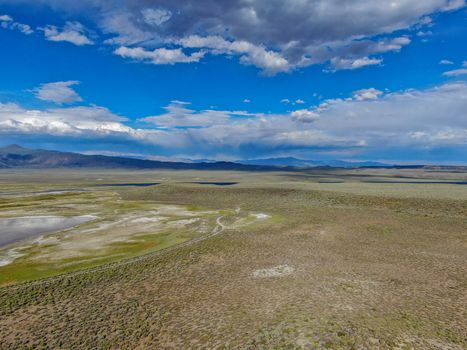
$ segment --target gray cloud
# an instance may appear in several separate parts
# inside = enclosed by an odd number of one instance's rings
[[[134,26],[133,30],[153,34],[152,39],[162,41],[178,39],[181,46],[210,49],[213,54],[235,54],[241,56],[240,63],[256,65],[270,75],[313,64],[330,61],[333,70],[358,68],[381,63],[382,59],[370,56],[376,54],[399,50],[410,43],[410,39],[406,37],[374,40],[373,36],[385,34],[429,22],[427,16],[439,12],[455,10],[465,5],[464,0],[428,0],[421,2],[403,0],[395,2],[358,0],[354,1],[328,0],[300,1],[296,0],[284,1],[274,0],[226,1],[201,0],[197,1],[140,0],[128,2],[128,15]],[[148,10],[171,13],[171,18],[156,28],[148,28],[141,19],[142,13]],[[124,36],[116,27],[116,34]]]
[[[54,102],[60,104],[77,102],[81,102],[82,98],[71,87],[80,83],[77,81],[63,81],[59,82],[55,82],[43,84],[33,90],[36,97],[41,100]]]
[[[463,0],[426,0],[420,3],[408,0],[392,1],[367,1],[363,0],[345,1],[341,0],[285,1],[277,0],[227,1],[211,0],[185,1],[157,0],[128,1],[128,7],[135,17],[139,17],[142,9],[151,9],[169,11],[174,14],[161,31],[170,36],[182,37],[201,33],[223,35],[227,28],[229,35],[238,40],[245,40],[257,45],[280,46],[297,41],[304,46],[315,45],[354,38],[362,38],[406,28],[418,23],[423,17],[439,11],[447,11],[460,8],[465,4]]]
[[[408,36],[393,38],[387,37],[400,30],[422,32],[423,27],[431,23],[431,16],[437,13],[457,10],[465,6],[465,0],[426,0],[422,1],[404,0],[393,1],[341,0],[186,0],[120,0],[116,1],[96,0],[84,0],[77,2],[58,0],[36,0],[35,3],[44,3],[56,9],[65,10],[73,14],[85,12],[92,17],[105,33],[112,36],[106,43],[150,50],[177,45],[181,47],[203,49],[212,54],[238,55],[242,64],[256,65],[268,75],[284,72],[314,64],[330,63],[330,71],[342,69],[353,69],[380,64],[384,58],[375,56],[391,51],[398,51],[411,42]],[[0,0],[9,4],[13,0]],[[30,0],[14,0],[29,3]]]
[[[141,13],[143,17],[144,22],[149,25],[158,27],[159,26],[166,22],[172,17],[172,13],[170,11],[162,9],[158,9],[146,8],[141,11]]]

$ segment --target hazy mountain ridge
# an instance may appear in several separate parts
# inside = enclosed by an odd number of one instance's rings
[[[35,150],[29,149],[16,145],[10,145],[0,149],[0,168],[119,168],[142,169],[162,169],[225,170],[273,170],[273,167],[248,165],[229,162],[199,163],[171,162],[119,157],[96,155],[87,155],[76,153],[45,150]]]
[[[234,162],[241,164],[254,165],[272,166],[287,167],[298,167],[302,168],[313,167],[321,167],[325,166],[330,167],[341,167],[345,168],[360,167],[390,167],[394,165],[390,164],[386,164],[384,163],[367,161],[363,162],[353,162],[338,160],[314,160],[300,159],[293,157],[279,157],[275,158],[256,159],[246,160],[239,160]]]
[[[370,167],[393,168],[417,168],[426,167],[422,165],[394,165],[370,161],[362,162],[353,162],[338,160],[323,160],[319,161],[300,159],[292,157],[285,157],[245,160],[239,160],[231,162],[221,161],[214,161],[205,159],[201,160],[162,161],[145,159],[100,155],[85,154],[37,149],[30,149],[16,145],[11,145],[4,147],[0,147],[0,168],[116,168],[139,169],[170,169],[193,170],[230,170],[259,171],[288,170],[322,167],[335,168],[361,168]],[[452,168],[449,166],[428,166],[432,168]]]

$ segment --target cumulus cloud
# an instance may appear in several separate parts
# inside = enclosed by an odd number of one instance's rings
[[[445,143],[460,144],[467,144],[467,118],[465,118],[467,109],[467,84],[458,81],[458,83],[446,84],[429,90],[410,90],[385,94],[368,100],[355,99],[335,99],[326,101],[314,110],[320,117],[314,126],[330,131],[337,136],[352,135],[353,138],[364,140],[375,147],[382,142],[386,142],[390,145],[400,144],[433,146]]]
[[[20,31],[24,34],[29,35],[33,33],[34,31],[29,25],[14,21],[12,17],[8,15],[0,15],[0,27],[5,29],[16,30]]]
[[[367,66],[379,65],[383,62],[383,58],[379,57],[374,57],[374,55],[393,51],[398,52],[405,46],[410,44],[411,40],[406,36],[391,38],[385,38],[377,40],[354,40],[348,43],[344,42],[338,42],[332,43],[312,49],[313,63],[320,63],[330,61],[330,68],[326,71],[349,70],[358,69]]]
[[[128,47],[122,46],[114,51],[115,54],[122,57],[142,61],[156,65],[167,64],[185,63],[198,62],[205,55],[205,51],[198,51],[188,55],[183,52],[180,48],[174,49],[170,49],[162,48],[151,50],[147,50],[141,47],[130,48]]]
[[[411,42],[408,35],[415,32],[420,35],[430,33],[425,27],[431,25],[436,14],[461,9],[466,5],[464,0],[434,0],[414,1],[410,0],[378,1],[356,0],[342,4],[342,0],[292,0],[288,1],[276,0],[222,0],[218,1],[204,0],[169,1],[165,0],[141,0],[127,1],[83,0],[78,4],[52,0],[41,0],[59,9],[65,9],[71,12],[82,12],[91,11],[101,29],[110,37],[105,43],[150,51],[157,49],[190,48],[204,50],[211,54],[238,56],[240,63],[257,66],[268,76],[315,64],[330,64],[329,72],[344,69],[356,69],[368,66],[376,66],[382,64],[384,52],[398,51]],[[394,37],[395,33],[406,32],[405,36]]]
[[[229,41],[219,36],[211,36],[203,37],[196,35],[192,35],[176,41],[180,45],[191,48],[200,48],[207,49],[212,54],[240,55],[240,62],[246,64],[252,64],[263,69],[266,75],[273,75],[280,72],[287,72],[295,68],[330,61],[333,71],[344,69],[357,69],[369,65],[375,65],[381,63],[383,59],[377,58],[369,58],[368,55],[383,53],[390,51],[399,51],[403,46],[407,45],[412,41],[407,37],[398,37],[390,39],[382,39],[377,41],[365,40],[358,40],[350,42],[334,42],[319,46],[308,47],[308,51],[309,57],[304,55],[298,60],[291,61],[284,52],[296,51],[296,42],[290,43],[281,52],[269,50],[263,45],[255,45],[249,42],[240,40],[234,41]]]
[[[132,133],[132,129],[120,123],[127,119],[114,114],[104,107],[93,106],[89,107],[79,107],[61,108],[41,110],[27,110],[16,104],[12,103],[4,104],[0,103],[0,133],[11,135],[19,134],[34,135],[71,136],[77,136],[98,137],[116,133],[128,135]]]
[[[95,44],[88,36],[88,31],[85,26],[78,22],[67,22],[62,29],[52,25],[48,25],[42,29],[44,33],[44,37],[48,40],[58,42],[62,41],[71,43],[78,46],[89,45]]]
[[[355,91],[354,92],[354,98],[358,101],[370,100],[374,100],[378,98],[383,92],[374,88],[370,88],[368,89],[363,89]]]
[[[130,142],[149,144],[164,150],[166,154],[193,154],[209,156],[216,152],[234,157],[241,157],[246,152],[268,155],[283,151],[352,152],[359,154],[370,152],[381,154],[392,149],[403,147],[410,153],[415,154],[426,150],[446,147],[467,148],[467,82],[454,82],[423,90],[412,89],[403,91],[383,93],[373,88],[358,90],[346,98],[330,99],[308,109],[301,109],[282,114],[250,113],[245,111],[197,110],[185,101],[172,101],[162,114],[142,118],[136,123],[140,128],[129,127],[126,118],[115,114],[103,107],[91,106],[37,110],[28,110],[16,104],[0,104],[0,133],[8,135],[37,135],[87,137],[97,141],[111,136]]]
[[[305,109],[300,109],[302,110],[297,110],[292,112],[291,115],[292,119],[299,122],[304,123],[311,123],[315,121],[319,118],[319,115],[313,111],[312,111]]]
[[[453,83],[426,90],[410,90],[383,94],[375,89],[361,90],[350,98],[328,100],[313,108],[294,111],[285,115],[260,115],[249,118],[227,118],[203,127],[176,131],[178,136],[195,142],[197,150],[205,144],[218,147],[224,151],[248,145],[253,148],[271,151],[279,149],[325,149],[342,150],[356,149],[362,152],[371,148],[380,152],[387,148],[408,147],[412,150],[453,145],[467,145],[467,119],[464,114],[467,109],[467,85],[463,83]]]
[[[219,36],[211,36],[203,37],[196,35],[192,35],[176,41],[178,44],[188,48],[199,48],[210,49],[211,53],[216,55],[223,54],[236,54],[241,55],[240,62],[247,65],[251,64],[262,68],[266,74],[275,74],[279,72],[285,72],[291,69],[289,62],[278,53],[267,49],[261,45],[255,45],[245,41],[228,41]]]
[[[79,84],[79,81],[61,81],[59,82],[55,82],[43,84],[33,90],[37,98],[45,101],[49,101],[54,102],[59,104],[79,102],[83,100],[76,91],[71,87]]]

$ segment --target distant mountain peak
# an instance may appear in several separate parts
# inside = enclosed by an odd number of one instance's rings
[[[29,149],[28,149],[17,144],[11,144],[4,147],[0,147],[0,154],[14,154],[21,155],[28,154],[34,152],[33,150]]]
[[[27,149],[17,144],[11,144],[9,145],[8,145],[4,147],[0,148],[1,149],[6,150],[10,150],[14,151],[19,150],[25,150]]]

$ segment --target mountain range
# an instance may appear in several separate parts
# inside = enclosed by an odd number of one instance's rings
[[[277,168],[267,166],[239,164],[232,162],[203,162],[199,163],[177,162],[151,160],[131,158],[99,155],[87,155],[76,153],[36,149],[35,150],[26,148],[16,145],[10,145],[0,149],[0,168],[117,168],[140,169],[165,169],[210,170],[273,170]]]
[[[321,167],[337,167],[346,168],[369,167],[390,167],[393,165],[375,162],[351,162],[339,160],[331,160],[319,161],[300,159],[292,157],[269,158],[263,159],[240,160],[231,162],[205,160],[191,161],[162,161],[132,158],[98,155],[88,155],[77,153],[25,148],[18,145],[10,145],[5,147],[0,148],[0,168],[118,168],[141,169],[177,169],[210,170],[256,170],[260,171],[269,170],[302,168]]]
[[[236,163],[250,165],[272,166],[287,167],[296,167],[300,168],[317,167],[335,167],[346,168],[369,167],[390,167],[393,165],[377,162],[373,162],[369,161],[363,162],[352,162],[340,160],[314,160],[300,159],[292,157],[280,157],[276,158],[255,159],[249,160],[239,160],[234,162]]]

